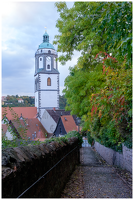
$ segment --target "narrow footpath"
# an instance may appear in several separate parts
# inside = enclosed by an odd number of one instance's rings
[[[132,198],[132,190],[131,186],[126,183],[117,172],[116,168],[112,166],[107,164],[97,152],[84,141],[84,145],[83,143],[81,150],[80,148],[80,165],[77,166],[75,170],[67,184],[61,196],[61,198]]]

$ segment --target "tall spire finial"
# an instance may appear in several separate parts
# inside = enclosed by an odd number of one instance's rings
[[[45,27],[45,32],[47,32],[47,27]]]

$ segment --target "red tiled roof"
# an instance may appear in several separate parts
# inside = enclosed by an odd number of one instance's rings
[[[22,113],[23,118],[36,118],[37,112],[37,108],[35,107],[12,107],[10,108],[14,111],[11,111],[9,107],[2,107],[2,120],[4,116],[6,113],[6,117],[7,117],[9,121],[14,119],[14,118],[13,114],[17,114],[18,117],[20,117]]]
[[[26,137],[30,137],[31,140],[32,138],[32,133],[33,135],[36,131],[36,138],[45,138],[46,136],[45,134],[47,133],[46,129],[43,126],[40,121],[36,118],[32,118],[30,119],[26,119],[25,121],[22,119],[18,121],[20,122],[18,122],[14,120],[12,120],[12,122],[15,127],[19,133],[22,138],[24,138],[26,135]],[[20,125],[22,125],[22,129],[21,130]],[[22,131],[25,130],[25,133]]]
[[[60,117],[60,116],[65,115],[70,115],[70,111],[66,111],[63,109],[56,109],[58,110],[54,109],[52,110],[47,110],[47,111],[52,118],[53,118],[56,123],[58,123],[58,121]],[[76,115],[72,115],[75,122],[77,125]]]
[[[61,116],[61,119],[63,123],[65,129],[67,133],[71,131],[76,130],[77,132],[77,127],[73,118],[71,115],[63,115],[65,116]]]

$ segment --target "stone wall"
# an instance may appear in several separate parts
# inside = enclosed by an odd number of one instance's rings
[[[113,150],[102,145],[95,141],[95,142],[94,146],[98,153],[111,165],[115,165],[121,167],[123,169],[125,169],[132,173],[132,149],[128,149],[127,147],[123,145],[122,147],[123,149],[122,153],[117,152]]]
[[[62,143],[52,142],[48,144],[42,144],[35,146],[30,145],[22,147],[9,148],[2,151],[2,198],[15,198],[19,197],[22,193],[34,183],[36,182],[28,191],[21,196],[23,198],[55,198],[59,197],[69,177],[73,171],[75,167],[80,161],[80,157],[78,143],[78,138],[70,138],[67,143]],[[50,170],[55,164],[57,166]],[[45,178],[41,177],[46,173],[48,173],[43,177]],[[73,151],[70,153],[68,152]]]

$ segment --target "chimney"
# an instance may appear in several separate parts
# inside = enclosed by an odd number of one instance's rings
[[[67,121],[66,117],[65,116],[65,121]]]

